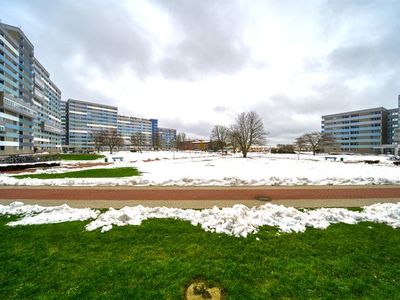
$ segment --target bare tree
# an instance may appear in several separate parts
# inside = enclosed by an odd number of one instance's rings
[[[176,136],[175,142],[175,146],[178,150],[182,150],[184,144],[187,139],[186,134],[182,132],[179,132]]]
[[[228,134],[228,142],[232,148],[233,153],[235,154],[237,150],[238,146],[239,148],[238,141],[238,134],[234,129],[230,128]]]
[[[296,139],[294,143],[294,144],[298,151],[303,151],[307,149],[307,142],[305,138],[303,137],[305,136],[301,136],[297,138]]]
[[[137,151],[142,152],[142,148],[144,144],[144,137],[142,132],[135,132],[131,137],[131,145],[135,147]]]
[[[218,148],[223,152],[225,146],[226,146],[228,139],[229,130],[228,127],[221,125],[215,125],[213,129],[212,130],[210,139],[216,142]]]
[[[263,123],[259,115],[253,111],[241,113],[237,116],[235,122],[232,126],[232,130],[243,156],[243,157],[247,157],[247,154],[251,146],[256,144],[261,145],[265,144],[266,139],[265,138],[267,133],[264,129]]]
[[[118,130],[107,130],[109,131],[105,131],[104,138],[104,145],[108,146],[110,151],[110,154],[112,154],[115,147],[119,147],[123,146],[124,142],[123,138],[121,136],[117,131]]]
[[[321,136],[322,136],[320,132],[311,132],[313,133],[308,133],[304,134],[299,138],[303,139],[306,143],[308,147],[309,146],[313,153],[314,156],[319,150],[319,145],[321,140]]]
[[[288,153],[292,154],[295,153],[294,148],[295,147],[291,144],[277,144],[276,147],[271,149],[271,153],[287,154]]]
[[[324,146],[325,147],[329,145],[334,145],[336,142],[332,135],[330,134],[318,132],[310,132],[312,133],[308,133],[304,134],[300,137],[299,138],[304,140],[307,146],[313,151],[313,155],[317,154],[316,153],[322,151]]]
[[[102,130],[100,131],[96,131],[92,133],[91,134],[91,139],[94,144],[94,146],[98,153],[99,153],[102,147],[105,146],[105,137],[107,133],[106,131]]]
[[[330,133],[322,133],[322,135],[320,145],[320,150],[324,152],[329,152],[338,150],[339,152],[340,150],[340,145],[333,135]]]

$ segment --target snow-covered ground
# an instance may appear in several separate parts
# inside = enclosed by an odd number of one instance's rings
[[[281,205],[267,204],[261,206],[249,208],[243,205],[236,205],[226,208],[215,207],[211,209],[197,210],[160,207],[151,208],[142,206],[126,207],[118,210],[111,208],[103,213],[88,208],[78,209],[64,205],[52,207],[46,207],[35,205],[25,205],[21,202],[15,202],[6,206],[0,205],[0,215],[17,215],[21,217],[19,220],[10,222],[6,225],[13,226],[58,223],[70,221],[81,221],[92,220],[86,226],[86,230],[90,231],[99,229],[103,232],[111,230],[113,226],[139,225],[145,220],[159,218],[170,218],[188,221],[195,226],[200,225],[203,230],[212,232],[221,233],[238,237],[246,237],[250,234],[257,233],[260,227],[265,225],[277,227],[282,232],[304,232],[308,226],[319,229],[325,229],[331,224],[339,223],[354,224],[365,221],[386,224],[394,228],[400,228],[400,202],[379,204],[363,207],[362,211],[358,212],[340,208],[325,208],[301,211],[291,207],[286,207]]]
[[[335,185],[364,184],[400,184],[400,166],[395,166],[388,156],[377,156],[343,155],[337,156],[337,161],[325,160],[326,155],[296,154],[269,154],[251,153],[248,158],[241,158],[240,154],[223,156],[218,153],[190,152],[151,152],[139,153],[119,152],[112,155],[104,153],[110,161],[112,157],[123,157],[123,162],[117,162],[105,167],[110,168],[132,166],[136,167],[142,172],[142,176],[125,178],[61,179],[46,180],[30,179],[16,179],[6,174],[0,174],[0,185],[113,185],[164,185],[168,186],[175,185],[181,186],[200,185],[220,185],[224,186],[235,185],[320,185],[331,184]],[[55,173],[72,171],[66,168],[51,168],[53,169],[40,170],[36,173]],[[365,160],[380,160],[379,164],[370,165],[363,162]],[[72,164],[77,162],[63,162],[63,164]],[[343,162],[339,160],[343,157]]]

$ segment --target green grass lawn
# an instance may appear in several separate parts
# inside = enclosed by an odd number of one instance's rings
[[[18,179],[28,178],[43,179],[50,179],[73,178],[103,178],[120,177],[124,177],[137,176],[141,174],[136,168],[130,167],[125,167],[121,168],[102,168],[85,170],[51,174],[29,174],[12,176]]]
[[[369,223],[354,225],[336,224],[325,230],[310,229],[300,234],[277,234],[277,229],[265,227],[258,234],[250,236],[246,239],[205,232],[199,227],[195,227],[184,221],[159,219],[146,221],[140,226],[117,227],[103,234],[98,231],[88,232],[84,230],[84,222],[29,226],[12,228],[3,225],[13,219],[2,217],[0,223],[0,299],[100,299],[182,299],[185,287],[195,279],[202,279],[223,288],[226,299],[389,299],[400,299],[400,231],[384,225]]]
[[[57,160],[95,160],[100,158],[104,158],[104,156],[103,155],[95,154],[58,154],[56,157]]]

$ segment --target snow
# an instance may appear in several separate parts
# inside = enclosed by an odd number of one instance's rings
[[[36,205],[25,205],[20,202],[14,202],[7,206],[0,205],[0,215],[17,215],[22,216],[20,220],[8,223],[9,226],[57,223],[71,221],[80,221],[93,220],[84,227],[89,231],[100,229],[102,233],[108,231],[115,226],[140,225],[143,221],[148,219],[167,218],[188,221],[195,226],[199,225],[205,231],[221,233],[237,237],[246,237],[250,234],[257,233],[260,227],[266,225],[279,228],[280,232],[303,232],[309,227],[320,229],[324,229],[335,223],[357,224],[359,222],[367,222],[382,223],[395,228],[400,228],[400,202],[377,204],[365,207],[359,212],[341,208],[324,208],[302,211],[292,207],[286,207],[282,205],[266,204],[261,206],[249,208],[243,205],[238,204],[231,207],[223,208],[216,207],[200,210],[157,207],[152,208],[143,206],[125,207],[118,209],[111,208],[103,213],[86,208],[82,209],[72,208],[67,205],[44,207]]]
[[[153,185],[174,186],[192,186],[196,185],[207,186],[269,185],[356,185],[379,184],[400,184],[399,166],[395,166],[388,155],[363,156],[359,155],[337,155],[337,161],[325,161],[325,155],[295,154],[269,154],[251,153],[249,158],[241,158],[239,154],[224,156],[218,153],[194,152],[182,152],[152,151],[140,153],[121,152],[111,155],[107,154],[107,158],[116,157],[123,157],[123,162],[116,162],[102,168],[110,168],[131,166],[136,167],[142,172],[142,176],[121,178],[52,179],[43,180],[37,179],[16,179],[7,174],[0,174],[0,185],[14,185],[91,186],[132,186],[136,185],[143,186]],[[64,168],[70,163],[63,162],[63,167],[40,170],[36,173],[58,173],[72,170]],[[379,164],[370,165],[363,162],[365,160],[380,160]],[[100,168],[95,166],[83,169]],[[344,162],[339,161],[342,157]]]
[[[87,208],[82,209],[72,208],[65,204],[60,206],[54,206],[48,207],[36,205],[26,205],[22,202],[14,202],[7,206],[0,205],[0,216],[5,215],[18,215],[23,217],[17,221],[10,222],[6,225],[12,226],[23,225],[45,224],[58,223],[72,221],[84,221],[97,218],[100,212]]]

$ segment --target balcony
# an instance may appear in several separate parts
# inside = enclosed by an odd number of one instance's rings
[[[35,112],[32,107],[32,106],[19,99],[12,97],[9,95],[4,95],[4,93],[0,93],[0,108],[1,108],[5,110],[11,111],[32,119],[35,117]]]
[[[47,121],[42,121],[40,125],[42,131],[44,131],[52,133],[59,135],[61,135],[63,132],[62,128],[58,127],[54,124],[51,123]]]
[[[35,87],[34,92],[35,98],[39,100],[43,100],[44,99],[44,95],[39,89]]]
[[[42,90],[45,89],[45,85],[41,79],[40,80],[36,74],[35,79],[35,84],[41,88]]]

